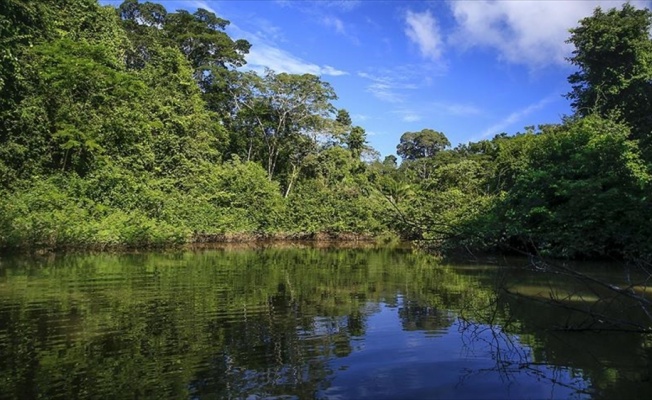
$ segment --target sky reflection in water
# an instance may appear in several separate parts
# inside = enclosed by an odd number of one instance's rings
[[[629,334],[559,333],[546,329],[565,316],[557,309],[496,295],[493,284],[504,273],[532,293],[546,289],[551,277],[484,266],[442,265],[430,256],[405,250],[381,249],[257,248],[170,253],[110,254],[2,259],[0,274],[0,399],[61,398],[284,398],[375,399],[455,398],[542,399],[637,397],[650,392],[650,338]]]

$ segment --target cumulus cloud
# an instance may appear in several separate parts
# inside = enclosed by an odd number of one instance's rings
[[[556,1],[521,0],[508,1],[478,0],[475,1],[450,1],[449,4],[457,24],[457,30],[451,37],[451,44],[464,47],[484,46],[497,49],[502,60],[514,63],[525,64],[535,68],[553,64],[565,64],[565,57],[569,56],[573,47],[565,42],[569,36],[568,29],[577,26],[579,20],[592,14],[597,5],[603,8],[620,7],[622,1],[586,0]],[[633,1],[633,5],[643,5],[647,2]]]
[[[429,10],[419,13],[408,10],[405,16],[405,24],[406,22],[405,33],[409,39],[417,45],[422,56],[432,60],[438,60],[441,55],[443,43],[437,21]]]

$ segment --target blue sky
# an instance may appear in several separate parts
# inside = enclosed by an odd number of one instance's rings
[[[591,14],[597,5],[605,9],[621,6],[622,1],[588,0],[521,0],[413,1],[333,0],[310,1],[292,0],[191,0],[173,1],[159,0],[168,10],[205,8],[230,21],[227,33],[234,39],[245,38],[252,44],[247,67],[261,72],[266,66],[278,72],[312,73],[331,83],[340,98],[334,104],[349,111],[355,124],[366,129],[369,143],[384,156],[394,154],[401,135],[405,132],[429,128],[443,132],[453,145],[489,138],[502,131],[512,134],[523,130],[523,126],[559,122],[561,117],[571,113],[569,102],[562,96],[571,89],[565,78],[574,71],[565,59],[573,50],[565,41],[569,36],[568,29],[577,26],[578,20]],[[650,6],[650,1],[630,1],[638,7]]]

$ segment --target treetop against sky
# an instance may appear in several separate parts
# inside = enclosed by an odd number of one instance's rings
[[[571,90],[566,78],[575,70],[565,59],[571,55],[572,45],[566,43],[570,29],[599,6],[605,9],[620,7],[623,1],[590,0],[433,1],[379,1],[367,0],[311,1],[289,0],[270,1],[240,0],[160,0],[167,10],[204,8],[230,21],[226,32],[235,39],[244,38],[252,44],[245,68],[262,72],[266,67],[279,72],[316,74],[331,83],[339,96],[335,106],[349,110],[354,124],[365,127],[371,145],[385,155],[395,153],[400,136],[405,132],[430,128],[445,133],[453,145],[492,137],[501,132],[514,133],[529,125],[558,122],[562,116],[571,113],[569,101],[563,96]],[[651,1],[630,1],[635,7],[650,7]],[[101,0],[103,4],[119,5],[121,1]]]

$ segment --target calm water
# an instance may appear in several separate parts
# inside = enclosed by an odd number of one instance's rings
[[[559,326],[587,327],[582,315],[541,302],[554,289],[568,286],[568,278],[493,266],[441,264],[429,256],[404,250],[374,249],[267,248],[119,255],[62,256],[43,258],[0,258],[0,399],[56,398],[191,398],[195,399],[326,398],[330,399],[493,398],[647,398],[652,393],[651,372],[652,338],[640,334],[559,331]],[[571,300],[575,308],[595,303],[590,292]],[[498,284],[527,296],[514,296],[495,290]]]

